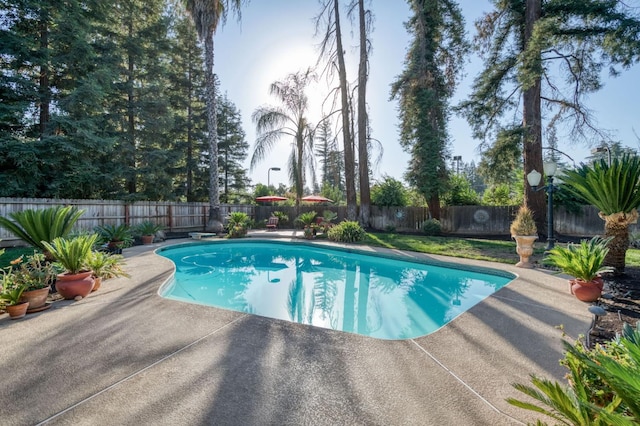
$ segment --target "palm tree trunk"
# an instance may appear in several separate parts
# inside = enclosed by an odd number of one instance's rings
[[[605,221],[605,238],[612,237],[608,245],[609,251],[604,262],[604,266],[609,266],[614,268],[617,274],[623,273],[625,268],[625,259],[627,250],[629,246],[629,225],[637,222],[638,216],[637,209],[627,213],[622,212],[612,214],[607,216],[600,213],[600,217]]]
[[[208,220],[206,230],[212,232],[220,232],[224,229],[220,218],[220,206],[218,176],[218,157],[217,134],[216,100],[215,93],[215,84],[213,68],[214,66],[214,50],[213,31],[204,39],[205,51],[205,72],[207,119],[208,133],[209,153],[210,157],[209,162],[210,173],[209,184],[209,202],[210,206]]]

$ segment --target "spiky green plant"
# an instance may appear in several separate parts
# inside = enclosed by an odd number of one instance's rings
[[[565,425],[587,426],[632,425],[640,424],[640,344],[640,324],[634,331],[630,326],[622,337],[603,348],[586,351],[563,342],[567,351],[566,364],[570,370],[568,386],[532,376],[532,386],[513,384],[516,389],[543,405],[508,397],[507,402],[518,407],[544,414]],[[593,400],[594,392],[600,391],[602,386],[607,387],[596,405]],[[600,378],[599,383],[583,379],[590,376]],[[546,425],[543,421],[538,420],[537,425]]]
[[[605,222],[605,237],[614,237],[609,246],[610,250],[605,261],[606,266],[612,266],[619,272],[624,270],[626,252],[629,246],[629,225],[636,222],[638,217],[637,209],[640,205],[640,157],[626,154],[619,158],[614,158],[610,166],[605,160],[596,161],[587,165],[583,164],[578,169],[566,171],[562,177],[563,183],[562,190],[573,194],[598,208],[600,212],[600,216]]]
[[[296,223],[299,223],[303,225],[303,227],[311,227],[314,223],[315,219],[317,215],[317,212],[313,211],[308,211],[310,212],[305,212],[300,214],[295,220]]]
[[[26,289],[26,285],[14,285],[16,286],[3,287],[0,292],[0,300],[6,301],[8,305],[17,305],[20,301],[21,297],[23,293]]]
[[[91,251],[86,261],[86,265],[93,271],[93,275],[105,279],[123,276],[128,277],[130,276],[123,270],[124,258],[122,255],[106,253],[99,251]]]
[[[601,273],[611,271],[611,268],[603,266],[605,258],[609,250],[607,245],[611,240],[611,238],[603,239],[599,237],[595,237],[590,240],[584,240],[577,244],[570,243],[565,247],[557,246],[550,250],[544,260],[544,263],[558,268],[565,273],[585,282],[589,282],[595,278]]]
[[[84,212],[84,210],[79,210],[71,206],[59,206],[50,208],[34,210],[30,209],[8,214],[10,218],[0,217],[0,226],[6,229],[22,240],[30,245],[39,249],[46,253],[47,251],[42,242],[50,242],[59,237],[65,237],[70,233],[74,225]]]
[[[251,221],[250,217],[246,213],[242,212],[230,212],[227,225],[228,233],[228,237],[233,238],[242,237],[246,235]]]
[[[98,234],[83,234],[72,239],[58,238],[54,239],[52,243],[43,242],[46,248],[69,274],[76,274],[88,268],[87,263],[88,258],[98,238]]]
[[[533,213],[526,205],[522,205],[518,211],[513,222],[511,223],[510,227],[510,231],[512,236],[537,236],[537,229],[533,215]]]

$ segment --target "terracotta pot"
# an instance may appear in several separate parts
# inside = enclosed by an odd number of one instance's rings
[[[154,239],[154,235],[142,235],[141,238],[143,244],[146,245],[152,244]]]
[[[39,309],[45,306],[50,289],[50,287],[45,287],[45,288],[27,291],[23,292],[23,293],[20,299],[21,302],[29,302],[29,312]]]
[[[102,278],[93,276],[94,281],[94,285],[92,291],[93,292],[97,291],[100,287],[101,286]]]
[[[602,288],[603,282],[600,277],[588,282],[576,279],[569,281],[571,286],[571,293],[575,295],[578,300],[585,302],[593,302],[597,300],[601,296],[602,292]]]
[[[92,271],[88,271],[77,274],[61,274],[57,276],[57,280],[55,285],[57,292],[65,299],[69,300],[74,299],[78,296],[84,298],[92,291],[94,284],[94,280],[92,276]]]
[[[534,268],[533,264],[530,263],[529,259],[532,255],[534,251],[533,248],[534,243],[538,236],[516,236],[518,235],[512,237],[516,240],[517,246],[516,250],[520,257],[520,261],[516,265],[517,267],[526,268]]]
[[[25,316],[27,312],[27,310],[29,306],[29,302],[24,302],[14,305],[6,306],[6,310],[12,320],[21,318]]]

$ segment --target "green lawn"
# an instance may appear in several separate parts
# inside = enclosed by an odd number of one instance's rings
[[[5,249],[5,253],[0,257],[0,268],[3,268],[9,265],[11,261],[23,255],[28,255],[33,254],[34,250],[33,247],[16,247],[10,248]]]
[[[515,251],[516,245],[514,241],[507,241],[444,237],[436,237],[382,233],[368,233],[362,244],[387,248],[413,251],[431,254],[436,254],[464,258],[493,261],[503,263],[516,264],[519,258]],[[640,250],[636,249],[627,250],[626,266],[640,266]],[[538,242],[535,246],[535,250],[532,260],[537,261],[542,259],[546,243]]]

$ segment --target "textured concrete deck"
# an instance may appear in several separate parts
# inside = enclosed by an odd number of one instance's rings
[[[387,341],[165,299],[157,295],[158,288],[172,273],[172,263],[152,252],[156,245],[129,248],[125,252],[132,278],[108,280],[99,291],[81,301],[58,301],[48,310],[14,322],[0,315],[0,361],[2,380],[0,387],[0,417],[3,425],[52,424],[87,425],[161,424],[196,425],[510,425],[533,420],[532,414],[508,405],[504,398],[518,395],[510,383],[529,383],[529,373],[561,379],[565,371],[557,364],[562,355],[561,340],[585,333],[590,321],[586,306],[568,293],[566,280],[546,273],[485,262],[448,260],[503,269],[519,274],[519,278],[430,336],[404,341]]]

